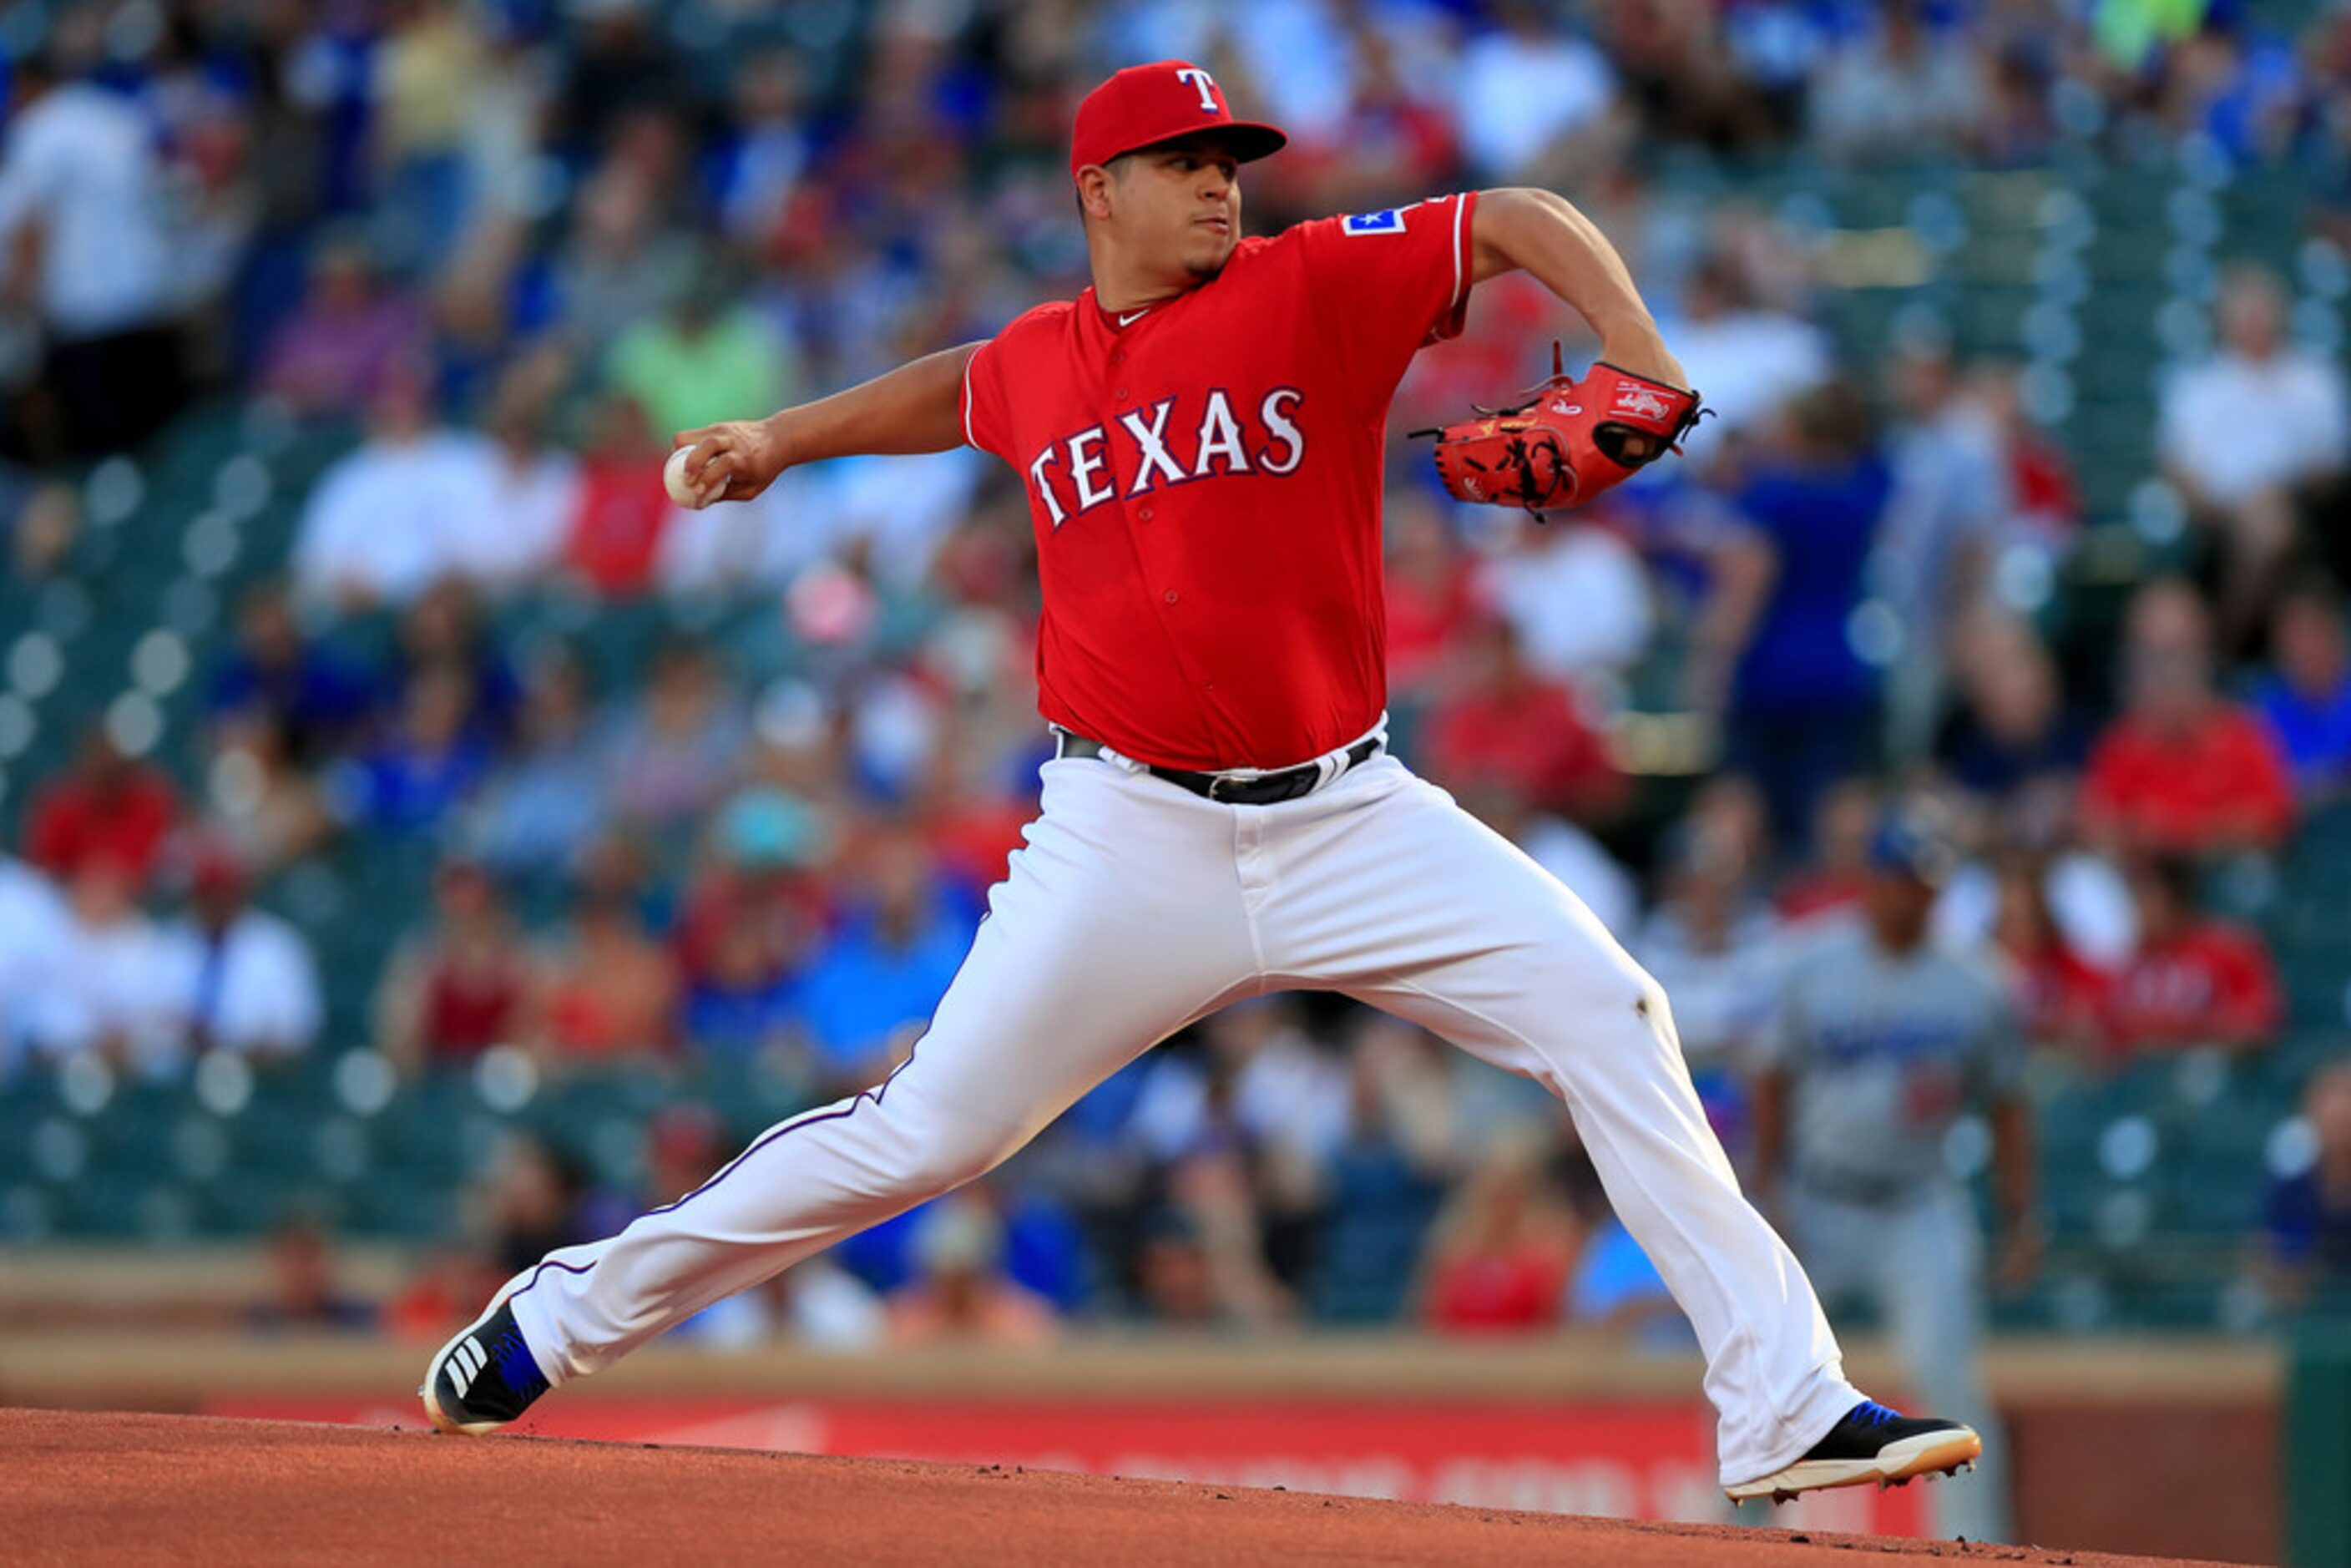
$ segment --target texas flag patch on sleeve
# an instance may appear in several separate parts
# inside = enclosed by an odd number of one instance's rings
[[[1343,223],[1343,232],[1352,235],[1404,233],[1405,225],[1400,209],[1391,208],[1347,216]]]

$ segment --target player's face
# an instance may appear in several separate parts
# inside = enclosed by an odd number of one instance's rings
[[[1120,173],[1113,219],[1137,253],[1201,282],[1217,275],[1228,259],[1239,235],[1241,201],[1236,159],[1210,139],[1201,138],[1147,149],[1130,156]]]
[[[1868,918],[1881,942],[1900,951],[1916,946],[1926,934],[1936,898],[1935,889],[1918,877],[1898,871],[1877,869],[1866,879],[1865,905]]]

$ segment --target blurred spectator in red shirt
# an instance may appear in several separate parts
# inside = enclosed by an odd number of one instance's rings
[[[2095,843],[2119,853],[2213,854],[2278,848],[2293,827],[2294,808],[2289,775],[2270,734],[2250,712],[2219,695],[2213,687],[2210,619],[2196,591],[2179,580],[2163,580],[2143,588],[2130,609],[2124,653],[2125,710],[2102,734],[2092,751],[2079,804],[2084,831]]]
[[[1504,786],[1535,808],[1588,823],[1606,818],[1623,803],[1629,785],[1568,692],[1536,679],[1522,657],[1516,632],[1507,622],[1489,618],[1471,628],[1465,641],[1465,687],[1431,715],[1426,740],[1432,771],[1440,781]]]
[[[830,851],[827,825],[813,809],[795,795],[774,786],[755,786],[735,795],[718,814],[712,831],[708,869],[687,894],[675,944],[688,980],[698,983],[712,976],[721,943],[733,944],[747,931],[756,936],[761,975],[778,981],[801,968],[828,924],[827,896],[818,871]]]
[[[26,858],[63,882],[89,859],[103,858],[120,869],[137,887],[146,886],[163,842],[180,817],[179,802],[168,779],[158,768],[126,757],[102,730],[94,728],[85,737],[75,763],[39,792],[29,805],[25,833]]]
[[[2120,1051],[2216,1045],[2234,1051],[2268,1046],[2283,1021],[2284,1006],[2272,958],[2257,935],[2201,914],[2197,904],[2195,868],[2183,859],[2166,857],[2150,862],[2135,873],[2132,883],[2140,926],[2140,946],[2112,981],[2104,1009],[2107,1039]]]
[[[1580,1239],[1572,1210],[1542,1173],[1542,1143],[1522,1136],[1497,1141],[1437,1222],[1426,1266],[1422,1315],[1431,1328],[1458,1333],[1529,1331],[1555,1323]]]
[[[497,887],[483,866],[469,859],[449,858],[437,868],[434,880],[434,924],[403,940],[387,969],[376,998],[377,1039],[385,1054],[405,1072],[438,1063],[468,1061],[490,1047],[517,1039],[523,1002],[532,984],[533,968],[499,898]]]
[[[642,405],[633,398],[614,391],[597,401],[591,419],[588,444],[579,465],[575,503],[563,551],[569,568],[599,593],[610,598],[632,598],[649,588],[661,539],[674,508],[662,477],[668,449],[651,426]]]
[[[2042,866],[2032,856],[2013,855],[2003,860],[1997,871],[1997,899],[1992,929],[1993,942],[2009,963],[2017,986],[2020,1014],[2029,1039],[2039,1044],[2085,1047],[2096,1043],[2110,977],[2085,958],[2067,938],[2050,906]]]
[[[2056,547],[2069,540],[2080,521],[2082,509],[2078,484],[2069,454],[2023,411],[2020,371],[2011,363],[1983,368],[1974,378],[1974,392],[1991,416],[2005,451],[2011,538]]]
[[[575,889],[567,928],[541,969],[539,983],[526,1010],[522,1033],[545,1065],[555,1066],[663,1055],[674,1042],[681,979],[672,953],[649,933],[637,904],[643,873],[633,848],[620,841],[609,840],[590,852]]]

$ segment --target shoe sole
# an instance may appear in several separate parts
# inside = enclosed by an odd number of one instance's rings
[[[1868,1459],[1801,1461],[1761,1479],[1724,1489],[1734,1503],[1768,1498],[1776,1503],[1787,1501],[1804,1492],[1876,1483],[1882,1488],[1903,1485],[1918,1477],[1954,1473],[1973,1464],[1981,1455],[1981,1439],[1970,1429],[1925,1434],[1891,1444]]]
[[[509,1424],[500,1421],[461,1422],[442,1408],[434,1393],[442,1368],[459,1343],[471,1335],[501,1308],[514,1291],[512,1281],[504,1285],[478,1316],[461,1328],[431,1360],[418,1392],[431,1424],[436,1431],[449,1435],[483,1436]]]

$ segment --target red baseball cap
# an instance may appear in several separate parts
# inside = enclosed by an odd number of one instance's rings
[[[1207,129],[1217,131],[1238,161],[1248,162],[1265,157],[1286,145],[1286,134],[1271,125],[1234,120],[1226,103],[1224,93],[1207,70],[1181,60],[1164,60],[1118,70],[1081,101],[1075,118],[1071,166],[1072,176],[1088,164],[1105,164],[1119,155]]]

